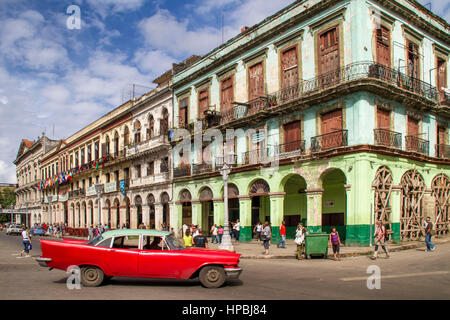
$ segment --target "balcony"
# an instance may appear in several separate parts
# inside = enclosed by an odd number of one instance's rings
[[[450,145],[438,144],[436,144],[435,147],[436,157],[441,158],[450,159]]]
[[[266,162],[268,158],[268,149],[258,149],[260,148],[242,153],[243,165],[261,164],[262,163]]]
[[[212,166],[211,164],[203,163],[201,164],[193,164],[192,167],[192,172],[194,175],[199,174],[211,173],[213,170]]]
[[[223,167],[224,163],[224,158],[225,158],[226,163],[230,166],[234,166],[237,162],[237,155],[233,153],[229,153],[231,154],[227,154],[225,157],[223,156],[216,156],[215,159],[215,169],[219,169],[219,170]]]
[[[374,129],[374,137],[375,145],[390,147],[400,149],[402,148],[402,137],[401,133],[399,133],[385,129]]]
[[[83,189],[79,189],[77,190],[69,191],[69,198],[81,197],[85,195],[85,193]]]
[[[311,138],[311,151],[315,153],[335,148],[344,147],[348,145],[348,130],[339,130],[337,131],[317,136]]]
[[[294,141],[278,145],[274,145],[273,148],[275,158],[279,160],[297,156],[304,154],[305,150],[305,140],[296,140],[298,141]]]
[[[429,141],[413,136],[405,136],[406,150],[409,151],[415,152],[427,155],[429,154]]]
[[[153,137],[148,140],[143,141],[127,149],[126,154],[127,157],[135,155],[158,147],[165,144],[169,144],[167,135],[159,135]]]
[[[181,167],[174,168],[174,170],[173,174],[174,178],[178,178],[188,176],[190,176],[190,171],[191,173],[190,166],[179,166]]]

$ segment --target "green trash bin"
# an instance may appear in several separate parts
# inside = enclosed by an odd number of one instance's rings
[[[310,233],[306,235],[305,240],[305,254],[307,259],[311,259],[311,256],[315,256],[320,255],[326,258],[327,258],[328,252],[329,235],[326,233],[321,233],[317,232],[319,233]]]

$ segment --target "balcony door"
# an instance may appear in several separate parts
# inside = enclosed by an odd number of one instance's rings
[[[282,89],[286,89],[297,85],[299,77],[298,72],[298,62],[297,45],[282,52],[281,59],[282,86]]]
[[[443,157],[441,156],[445,155],[445,145],[446,143],[445,138],[446,134],[446,130],[444,127],[438,126],[437,139],[437,157]]]
[[[209,95],[208,88],[206,88],[201,90],[200,89],[198,96],[198,119],[200,120],[205,118],[205,112],[208,110],[209,106]]]
[[[185,128],[187,124],[188,120],[188,98],[185,98],[179,102],[179,124],[180,128]]]
[[[419,49],[418,45],[413,42],[408,40],[407,43],[407,47],[408,51],[407,56],[407,64],[408,76],[415,77],[413,78],[419,79]]]
[[[322,88],[330,86],[338,82],[339,80],[339,74],[338,70],[340,67],[340,59],[339,34],[339,30],[338,25],[323,32],[319,36],[319,41],[318,48],[319,46],[318,59],[318,69],[319,75],[323,76],[320,80],[320,84]]]
[[[231,120],[233,116],[232,112],[233,110],[234,95],[233,80],[234,78],[235,77],[231,76],[226,78],[221,81],[221,109],[220,111],[225,122],[227,122]]]
[[[378,139],[377,144],[385,146],[390,146],[390,111],[379,108],[377,108],[377,121],[378,129]]]
[[[301,131],[301,121],[299,120],[300,121],[289,122],[291,123],[284,124],[284,148],[285,149],[281,148],[280,152],[288,152],[295,151],[300,149]]]
[[[443,88],[447,88],[447,62],[444,60],[438,57],[437,60],[437,88],[440,94],[440,99],[441,101],[445,101],[445,93],[443,89]]]
[[[390,35],[390,31],[387,27],[382,26],[378,29],[376,29],[376,53],[377,63],[383,65],[387,67],[391,67],[391,58]]]
[[[343,139],[343,135],[342,131],[343,127],[342,116],[342,109],[336,109],[321,115],[321,126],[322,142],[321,140],[322,149],[328,149],[337,147],[342,145]]]
[[[418,147],[419,129],[419,121],[413,118],[409,117],[408,118],[407,128],[408,136],[409,136],[407,146],[407,150],[412,151],[418,151]]]
[[[264,83],[263,64],[264,63],[260,62],[249,68],[249,74],[248,72],[249,82],[249,100],[252,100],[264,95]]]

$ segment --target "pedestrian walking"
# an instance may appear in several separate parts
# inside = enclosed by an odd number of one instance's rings
[[[269,253],[269,245],[271,237],[271,231],[268,220],[264,224],[264,226],[261,234],[261,238],[263,241],[264,248],[265,250],[265,254],[268,255]]]
[[[212,244],[217,243],[217,244],[219,243],[218,236],[218,229],[216,224],[214,224],[211,228],[210,232],[212,236]]]
[[[281,225],[279,229],[280,229],[280,234],[281,238],[277,245],[277,248],[281,247],[280,246],[280,244],[282,244],[282,248],[286,248],[286,232],[285,221],[283,220]]]
[[[390,256],[388,252],[387,248],[385,244],[385,236],[386,230],[384,226],[382,225],[382,221],[378,219],[377,223],[377,227],[374,235],[375,237],[375,250],[373,256],[372,255],[370,259],[375,260],[377,257],[379,246],[381,246],[382,247],[386,254],[386,258],[389,258]]]
[[[237,219],[235,224],[234,225],[235,238],[237,242],[239,242],[240,228],[240,223],[239,219]]]
[[[24,252],[26,255],[26,257],[31,257],[31,254],[30,256],[29,252],[32,248],[31,243],[31,235],[29,234],[28,227],[26,227],[25,230],[22,231],[22,240],[24,247],[24,251],[23,249],[20,255],[22,256]]]
[[[260,221],[259,220],[256,226],[255,225],[254,231],[257,241],[260,241],[262,228],[263,227]]]
[[[207,237],[203,234],[204,233],[200,230],[198,235],[193,239],[194,245],[196,247],[204,248],[208,248],[208,242]]]
[[[219,243],[222,243],[222,239],[224,230],[222,226],[220,224],[218,230]]]
[[[340,255],[340,249],[341,241],[339,235],[339,233],[337,232],[335,227],[333,227],[329,236],[330,247],[331,246],[332,246],[334,258],[335,261],[339,260],[340,261],[341,260]]]
[[[431,242],[431,240],[433,233],[433,224],[430,217],[427,217],[426,219],[425,236],[425,240],[427,247],[426,252],[430,252],[435,250],[436,249],[435,245]]]
[[[192,235],[194,238],[199,235],[200,230],[197,224],[194,229],[194,231]]]
[[[305,236],[302,223],[299,223],[296,230],[295,239],[294,241],[297,245],[297,259],[303,259],[304,255],[304,250],[305,246],[304,239],[305,241]]]
[[[189,229],[187,229],[183,238],[184,244],[187,247],[192,247],[194,243],[193,240],[193,236],[192,238],[191,233]]]
[[[90,227],[88,229],[88,239],[89,241],[93,240],[94,236],[94,230],[92,225],[90,225]]]

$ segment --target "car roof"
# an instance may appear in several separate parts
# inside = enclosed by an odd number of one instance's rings
[[[160,236],[167,236],[171,234],[172,234],[172,232],[166,231],[162,231],[151,229],[115,229],[117,230],[113,230],[105,232],[102,235],[103,238],[107,238],[115,236],[126,235],[141,235]]]

